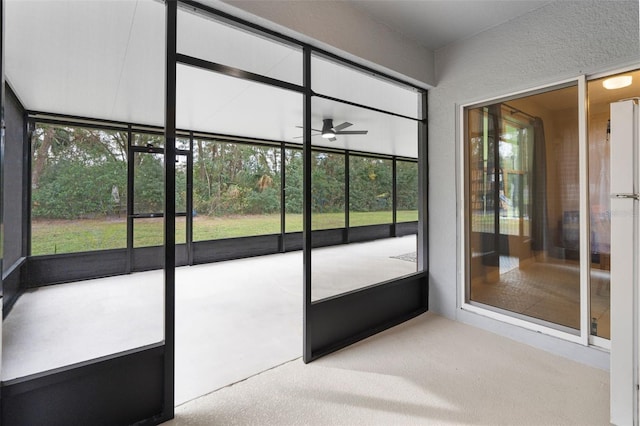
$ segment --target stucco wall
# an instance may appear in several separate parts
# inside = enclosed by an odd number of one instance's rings
[[[638,1],[560,1],[551,3],[541,8],[470,38],[445,47],[435,53],[437,87],[429,91],[429,147],[430,169],[429,173],[430,283],[430,309],[450,318],[472,323],[524,340],[539,341],[538,346],[564,345],[495,322],[460,311],[458,248],[462,238],[458,229],[460,195],[457,191],[458,139],[457,106],[586,74],[596,73],[635,64],[640,68],[640,56],[638,18]],[[450,235],[459,235],[456,240]]]

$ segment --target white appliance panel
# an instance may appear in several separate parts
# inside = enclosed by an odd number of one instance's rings
[[[637,128],[639,120],[637,102],[632,100],[611,103],[611,133],[610,142],[611,164],[611,297],[610,407],[611,423],[617,425],[638,425],[638,321],[638,293],[636,289],[638,281],[639,256],[638,231],[640,204],[638,200],[638,157],[639,153]]]
[[[634,308],[633,303],[634,293],[633,289],[634,277],[634,239],[631,231],[634,227],[634,207],[635,201],[619,199],[611,199],[611,213],[612,217],[611,226],[611,325],[610,385],[611,403],[611,422],[616,425],[632,425],[634,400],[634,350],[634,330],[632,318]]]
[[[635,192],[634,183],[634,121],[633,117],[636,106],[634,101],[624,101],[611,104],[611,132],[610,139],[611,171],[610,188],[612,194],[631,194]]]

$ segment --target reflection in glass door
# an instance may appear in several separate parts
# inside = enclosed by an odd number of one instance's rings
[[[580,256],[579,213],[578,94],[577,84],[567,87],[511,100],[507,103],[498,103],[466,109],[466,141],[468,172],[468,235],[467,239],[468,291],[469,300],[529,321],[538,322],[577,335],[580,329]]]
[[[586,149],[588,153],[588,187],[583,194],[579,163],[578,91],[575,85],[512,99],[502,103],[484,104],[465,108],[465,135],[467,195],[467,302],[482,304],[492,310],[573,334],[580,330],[589,343],[606,348],[610,348],[611,310],[611,222],[610,175],[611,171],[610,107],[613,102],[637,97],[640,93],[640,70],[591,80],[587,84],[588,104]],[[581,243],[584,251],[582,259],[587,277],[580,274]],[[581,207],[588,217],[581,224]]]
[[[590,270],[590,334],[596,345],[607,346],[609,342],[596,339],[610,339],[611,318],[610,305],[611,277],[610,271],[611,259],[611,215],[610,182],[611,167],[610,148],[610,104],[621,100],[636,97],[640,94],[640,70],[615,76],[609,76],[588,82],[588,123],[590,222],[591,255]],[[620,87],[609,83],[616,82],[616,77],[630,77],[628,85]]]

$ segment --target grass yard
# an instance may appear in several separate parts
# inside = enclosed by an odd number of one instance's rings
[[[109,249],[126,248],[126,218],[117,219],[37,220],[32,221],[32,255],[58,254]],[[229,216],[223,217],[195,216],[193,227],[193,241],[200,241],[258,235],[276,234],[280,232],[280,214],[266,215]],[[163,218],[134,219],[134,247],[163,245]],[[360,226],[389,223],[392,219],[392,212],[350,212],[351,226]],[[312,229],[327,229],[344,227],[344,213],[324,213],[312,215]],[[301,232],[303,225],[302,214],[285,214],[286,232]],[[186,218],[180,216],[176,221],[176,243],[186,243]],[[417,211],[397,211],[397,222],[417,221],[418,217]]]

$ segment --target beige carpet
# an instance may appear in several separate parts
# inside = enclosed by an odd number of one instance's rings
[[[472,327],[428,313],[402,325],[307,365],[295,360],[175,408],[177,417],[166,425],[389,425],[412,424],[537,425],[609,425],[609,372],[588,367]]]

